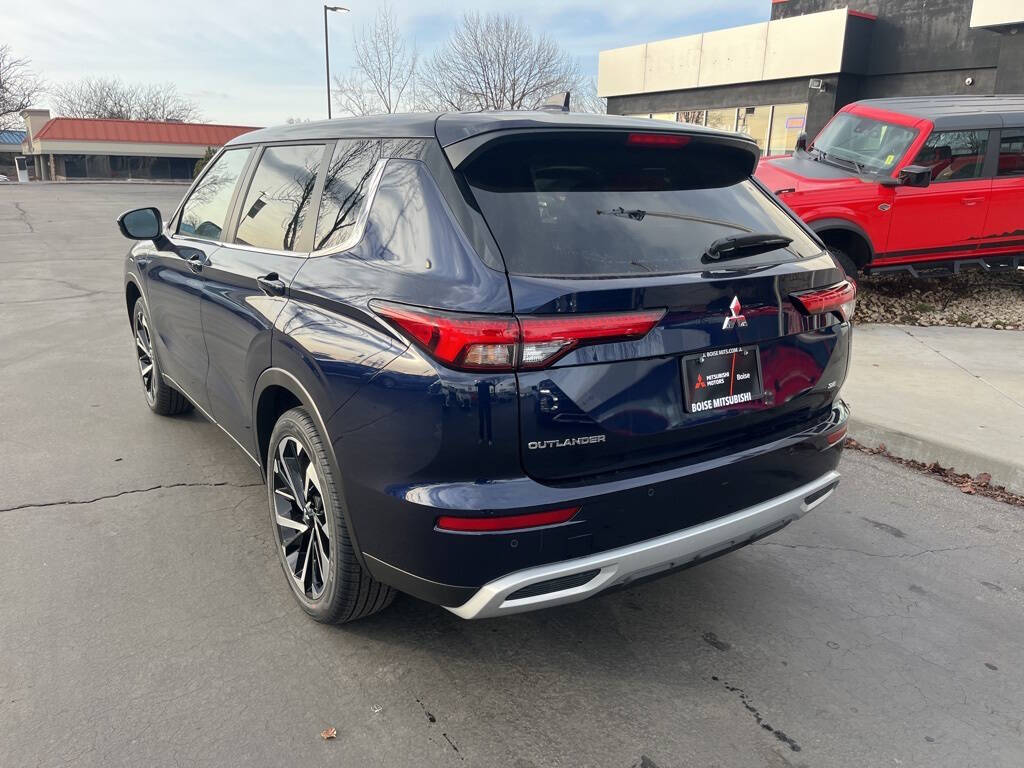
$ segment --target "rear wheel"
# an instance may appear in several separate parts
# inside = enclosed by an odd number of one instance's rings
[[[368,616],[388,606],[394,598],[394,590],[374,580],[357,560],[344,517],[337,479],[332,472],[319,431],[304,408],[293,408],[280,417],[271,436],[267,461],[267,488],[272,522],[280,561],[292,590],[303,609],[316,620],[327,623],[343,623]]]
[[[850,256],[844,250],[831,245],[828,249],[831,254],[839,263],[850,280],[856,282],[858,271],[856,264]]]
[[[161,375],[154,348],[151,327],[142,299],[136,300],[133,310],[132,322],[138,366],[148,405],[155,412],[161,415],[176,415],[191,410],[191,403],[179,392],[165,382]]]

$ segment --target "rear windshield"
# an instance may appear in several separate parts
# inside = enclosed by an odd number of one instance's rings
[[[461,169],[497,241],[510,273],[553,276],[598,276],[676,273],[710,268],[702,258],[711,243],[724,237],[763,234],[782,235],[793,240],[788,248],[731,259],[726,265],[749,266],[790,261],[819,254],[820,249],[795,222],[749,179],[752,163],[751,154],[742,148],[679,134],[661,140],[646,138],[663,134],[591,133],[573,132],[506,137],[490,142]]]

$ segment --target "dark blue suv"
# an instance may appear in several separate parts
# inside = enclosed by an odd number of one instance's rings
[[[745,137],[689,126],[601,116],[521,112],[383,116],[271,128],[240,136],[213,158],[166,223],[153,207],[130,211],[117,220],[125,236],[138,240],[126,259],[125,292],[146,399],[155,412],[169,416],[194,406],[227,433],[262,469],[280,561],[298,601],[317,620],[343,623],[386,607],[398,590],[446,607],[463,618],[495,616],[579,600],[607,589],[702,561],[774,532],[822,502],[834,490],[848,410],[837,396],[847,371],[855,290],[813,233],[752,178],[759,150]]]

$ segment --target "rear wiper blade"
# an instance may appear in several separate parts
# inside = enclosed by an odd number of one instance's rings
[[[787,247],[792,243],[792,239],[779,234],[765,233],[754,233],[754,234],[723,237],[711,243],[703,257],[702,261],[720,261],[764,253]]]
[[[647,214],[647,211],[640,209],[627,210],[620,206],[609,210],[596,210],[597,215],[609,215],[631,219],[637,221],[642,221]]]

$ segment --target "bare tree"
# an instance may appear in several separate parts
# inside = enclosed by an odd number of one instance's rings
[[[483,16],[476,11],[465,14],[448,39],[426,63],[421,81],[425,105],[440,110],[489,109],[521,110],[537,108],[548,96],[561,91],[576,91],[583,80],[578,63],[548,35],[534,33],[527,23],[515,15],[494,13]]]
[[[44,91],[43,83],[32,70],[28,59],[16,57],[8,45],[4,44],[0,46],[0,129],[17,125],[20,121],[19,113],[33,104]]]
[[[407,92],[414,79],[418,60],[415,44],[408,43],[402,34],[391,8],[385,4],[379,8],[372,25],[354,33],[353,49],[356,63],[351,74],[343,78],[335,77],[335,102],[341,110],[356,115],[399,112],[411,105]]]
[[[596,77],[589,77],[580,83],[577,90],[571,94],[570,107],[572,112],[599,114],[607,114],[607,99],[598,96]]]
[[[196,103],[180,95],[173,83],[147,85],[126,83],[118,78],[86,78],[56,86],[50,90],[52,106],[57,115],[69,117],[167,121],[196,121],[202,118]]]

